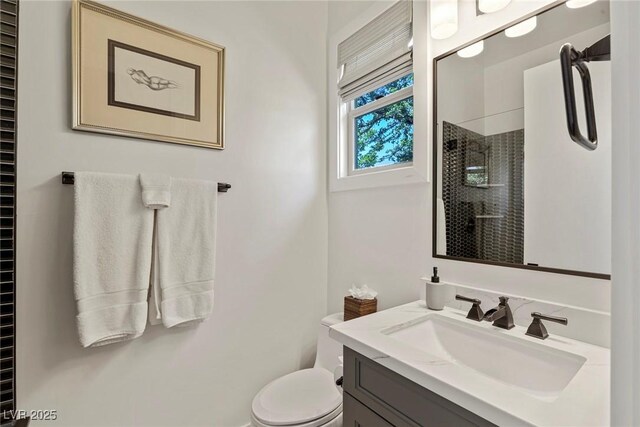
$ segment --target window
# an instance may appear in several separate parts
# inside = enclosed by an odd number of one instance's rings
[[[412,37],[413,33],[412,18],[412,2],[405,0],[400,0],[338,45],[338,61],[339,73],[338,92],[345,114],[341,119],[342,137],[340,143],[346,156],[345,176],[355,175],[412,165],[413,158],[413,82]]]
[[[413,74],[408,74],[399,78],[376,89],[363,94],[351,101],[348,115],[349,137],[349,169],[351,173],[357,173],[372,168],[392,167],[396,165],[409,166],[413,159]]]
[[[428,182],[430,159],[428,140],[429,120],[418,120],[428,116],[428,60],[413,62],[413,51],[424,60],[428,55],[427,13],[428,3],[401,0],[394,3],[376,2],[350,23],[335,32],[329,39],[329,48],[336,53],[328,58],[329,70],[335,70],[336,87],[327,94],[332,111],[328,117],[329,139],[329,192],[344,191]]]

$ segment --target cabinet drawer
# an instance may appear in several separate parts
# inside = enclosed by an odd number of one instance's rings
[[[346,391],[343,395],[343,427],[393,427],[393,425],[389,423],[367,407],[363,405],[350,395]]]
[[[344,390],[396,427],[440,427],[451,426],[460,427],[483,426],[495,426],[492,423],[434,393],[354,351],[345,346],[344,351]]]

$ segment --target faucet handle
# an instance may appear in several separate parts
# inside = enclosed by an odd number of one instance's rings
[[[549,315],[545,315],[538,312],[532,312],[531,315],[532,318],[537,319],[549,321],[566,325],[568,324],[568,319],[563,317],[553,316]]]
[[[506,305],[508,303],[509,297],[504,296],[500,296],[499,299],[500,305]]]
[[[532,312],[531,315],[533,319],[532,323],[527,330],[526,335],[541,339],[546,339],[549,335],[546,328],[542,322],[542,320],[549,321],[566,325],[569,323],[567,318],[548,315],[545,315],[538,312]]]
[[[471,308],[466,317],[468,319],[478,321],[482,321],[484,314],[480,306],[481,302],[479,299],[470,298],[457,294],[456,295],[455,299],[458,300],[472,303],[473,304]]]

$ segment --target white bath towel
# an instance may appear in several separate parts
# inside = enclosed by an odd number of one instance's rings
[[[154,209],[159,209],[169,207],[171,203],[171,180],[170,176],[161,174],[140,174],[139,177],[142,190],[142,199],[143,203],[147,208]]]
[[[178,179],[172,178],[172,200],[170,208],[157,211],[158,276],[161,287],[161,302],[160,309],[163,324],[167,327],[184,326],[202,321],[209,316],[213,308],[213,294],[215,262],[217,183],[197,180]]]
[[[153,211],[145,208],[141,202],[141,191],[137,176],[76,172],[75,177],[74,265],[74,288],[78,311],[77,323],[81,344],[85,347],[102,345],[136,338],[144,332],[147,318],[147,295],[151,257],[153,225]]]

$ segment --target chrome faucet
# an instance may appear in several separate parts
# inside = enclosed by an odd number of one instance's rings
[[[509,330],[515,326],[513,319],[513,315],[511,310],[508,304],[508,297],[502,296],[498,298],[500,302],[497,308],[495,308],[487,311],[484,315],[482,320],[493,322],[493,326]]]

